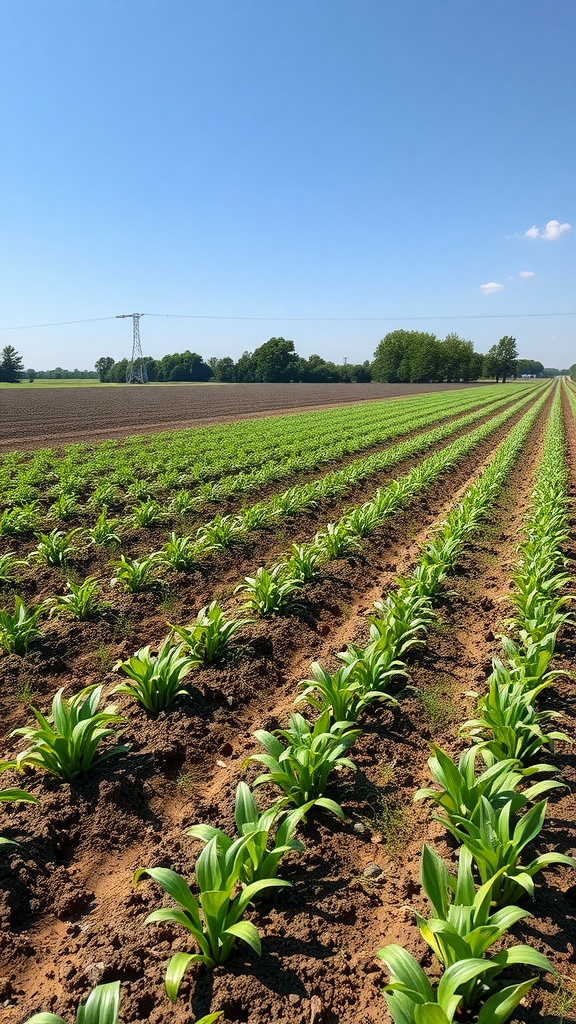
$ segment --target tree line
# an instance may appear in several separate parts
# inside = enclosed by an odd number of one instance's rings
[[[514,337],[504,336],[485,355],[475,352],[472,342],[453,333],[441,340],[431,333],[399,329],[386,335],[377,346],[373,360],[357,364],[337,364],[315,354],[306,359],[296,353],[293,341],[278,337],[271,338],[252,352],[246,352],[236,361],[229,357],[204,359],[200,354],[188,351],[165,355],[159,359],[145,357],[143,361],[149,381],[172,382],[275,383],[302,382],[308,383],[369,382],[399,383],[430,382],[463,382],[485,379],[504,380],[519,376],[551,377],[566,373],[576,380],[576,363],[568,369],[546,367],[538,360],[519,358]],[[98,379],[104,383],[125,383],[129,363],[127,359],[115,360],[111,357],[99,357],[93,370],[69,370],[58,367],[52,370],[25,369],[22,358],[13,346],[6,346],[0,354],[0,382],[15,383],[23,379]]]

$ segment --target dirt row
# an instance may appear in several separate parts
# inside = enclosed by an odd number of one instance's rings
[[[123,385],[106,388],[95,387],[40,389],[26,388],[0,389],[0,451],[36,448],[197,426],[203,426],[234,420],[292,412],[302,412],[359,402],[474,387],[481,390],[484,385],[474,384],[260,384],[143,386]]]
[[[334,666],[333,654],[349,640],[366,640],[366,615],[372,603],[411,567],[419,543],[480,469],[489,452],[466,463],[365,545],[362,553],[332,564],[330,574],[308,594],[309,615],[280,618],[251,627],[233,665],[199,674],[190,696],[154,721],[131,709],[126,738],[133,742],[133,752],[75,788],[30,776],[31,788],[43,798],[39,809],[20,807],[5,816],[23,847],[1,863],[0,886],[2,905],[0,1020],[17,1024],[37,1009],[68,1011],[98,981],[122,978],[124,1023],[186,1021],[211,1009],[224,1009],[226,1022],[289,1021],[305,1024],[351,1024],[361,1018],[371,1024],[389,1020],[379,991],[387,976],[373,953],[386,942],[400,941],[419,958],[425,953],[406,903],[422,908],[418,877],[422,839],[449,856],[441,827],[431,822],[425,805],[412,805],[413,790],[427,779],[427,740],[433,737],[454,751],[460,746],[453,734],[467,714],[463,692],[483,682],[493,654],[518,533],[541,446],[542,416],[504,493],[494,506],[489,524],[466,553],[426,649],[413,660],[410,685],[401,692],[398,709],[377,709],[363,724],[365,730],[353,754],[359,771],[339,776],[331,794],[343,802],[348,819],[344,826],[325,817],[310,818],[303,832],[307,850],[299,860],[287,860],[284,875],[295,884],[251,915],[264,936],[261,959],[239,945],[228,965],[211,974],[191,973],[175,1009],[170,1008],[161,986],[166,959],[186,944],[182,932],[142,926],[143,918],[161,902],[158,887],[146,881],[135,892],[129,883],[134,868],[166,863],[190,877],[199,845],[182,834],[195,821],[211,821],[231,830],[233,796],[245,756],[257,747],[250,737],[255,728],[274,728],[288,719],[298,680],[306,675],[312,658]],[[539,886],[537,917],[527,923],[537,944],[570,971],[568,957],[561,954],[559,932],[570,922],[570,878],[556,871],[550,888]],[[46,699],[67,676],[62,660],[44,679],[41,664],[28,657],[27,677],[11,662],[2,693],[12,686],[11,721],[23,721],[23,694],[36,690]],[[569,794],[555,801],[554,838],[572,842]],[[91,680],[81,638],[69,655],[68,678]],[[536,1021],[543,989],[521,1011],[518,1021]],[[146,595],[131,615],[145,618]],[[575,767],[561,752],[567,773]]]

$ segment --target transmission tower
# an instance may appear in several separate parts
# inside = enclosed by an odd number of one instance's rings
[[[146,384],[148,379],[146,367],[144,363],[140,339],[140,332],[139,325],[140,317],[145,314],[138,313],[117,315],[117,318],[132,318],[133,322],[133,336],[132,355],[127,367],[126,378],[126,383],[135,383]]]

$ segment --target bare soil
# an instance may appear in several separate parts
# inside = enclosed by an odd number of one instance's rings
[[[350,641],[366,641],[366,613],[394,584],[395,576],[410,571],[420,544],[490,457],[493,439],[365,543],[361,551],[331,564],[323,578],[307,589],[303,612],[247,626],[226,665],[194,674],[189,694],[154,719],[122,697],[117,699],[127,719],[122,738],[133,749],[72,787],[31,772],[25,782],[40,800],[39,806],[7,805],[2,816],[3,832],[22,844],[0,859],[0,1022],[19,1024],[35,1011],[50,1010],[73,1020],[73,1009],[96,983],[121,979],[123,1024],[184,1024],[209,1011],[223,1010],[225,1024],[345,1024],[390,1022],[380,990],[388,977],[375,952],[388,942],[400,942],[430,970],[435,970],[408,908],[425,909],[418,876],[422,842],[429,842],[449,860],[453,847],[425,804],[411,802],[415,789],[428,783],[428,743],[432,738],[455,754],[464,746],[456,732],[472,708],[465,691],[483,687],[498,641],[518,538],[542,442],[541,416],[506,487],[460,562],[426,646],[411,659],[410,679],[396,683],[397,707],[379,706],[367,717],[352,756],[359,769],[338,774],[328,794],[343,803],[348,820],[343,824],[323,814],[311,815],[301,833],[306,853],[283,861],[281,874],[293,884],[250,913],[264,940],[261,958],[239,943],[228,964],[211,974],[197,969],[188,973],[175,1008],[168,1004],[162,981],[167,960],[176,950],[189,948],[182,930],[142,922],[163,901],[158,886],[145,880],[135,890],[130,880],[136,867],[167,865],[191,878],[200,844],[184,835],[186,827],[203,820],[233,831],[233,798],[238,779],[256,775],[254,767],[243,768],[246,757],[258,748],[252,732],[285,725],[300,681],[314,659],[334,668],[336,652]],[[103,681],[108,692],[117,680],[110,667],[143,643],[158,643],[176,614],[189,615],[218,592],[229,600],[231,587],[262,554],[269,556],[282,539],[262,536],[262,543],[178,584],[170,609],[151,594],[125,596],[114,613],[93,624],[51,622],[44,642],[26,657],[0,657],[0,710],[6,731],[30,721],[29,701],[47,710],[55,689]],[[532,917],[515,928],[513,934],[545,952],[567,980],[576,979],[576,889],[573,871],[551,869],[538,884]],[[560,744],[555,758],[570,789],[553,796],[539,849],[574,849],[576,757]],[[518,1024],[557,1019],[549,1013],[554,985],[549,976],[512,1018]],[[559,678],[551,698],[566,714],[562,727],[573,734],[576,712],[572,680]],[[566,631],[558,667],[574,665],[576,634]],[[52,570],[38,578],[36,598],[55,592]],[[572,492],[576,494],[576,436],[571,415]],[[303,517],[289,538],[315,530],[315,520]],[[20,742],[9,739],[2,756],[13,755]],[[570,547],[571,571],[576,567],[576,548]]]
[[[0,451],[34,448],[176,429],[269,415],[333,407],[358,402],[482,386],[477,384],[236,384],[226,385],[139,386],[129,385],[106,388],[8,389],[0,390]]]

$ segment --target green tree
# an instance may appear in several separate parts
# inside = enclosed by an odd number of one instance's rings
[[[294,342],[280,337],[270,339],[254,351],[252,358],[255,381],[275,383],[295,380],[297,376],[297,357],[294,351]]]
[[[95,369],[98,371],[100,383],[108,382],[110,379],[109,373],[113,366],[115,361],[112,357],[100,357],[95,364]]]
[[[492,346],[489,350],[486,358],[485,365],[487,376],[494,377],[497,383],[501,379],[503,383],[509,378],[515,375],[516,371],[516,362],[518,358],[518,353],[516,347],[516,339],[510,336],[504,336],[497,344]]]
[[[24,374],[24,366],[22,358],[13,346],[8,345],[3,348],[0,357],[0,381],[7,383],[15,383],[19,382]]]
[[[438,380],[440,371],[439,362],[439,341],[434,335],[422,332],[399,329],[386,335],[379,344],[375,352],[372,367],[372,379],[379,382],[394,383]]]

